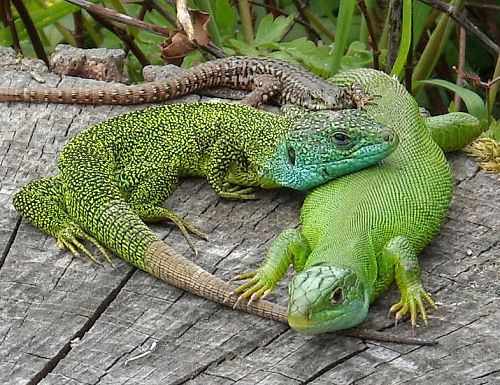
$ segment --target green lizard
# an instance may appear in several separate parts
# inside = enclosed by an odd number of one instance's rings
[[[92,242],[109,260],[103,245],[137,267],[175,284],[183,277],[184,267],[174,264],[169,277],[163,276],[162,270],[174,253],[141,221],[172,220],[189,240],[188,230],[200,236],[204,234],[161,205],[174,188],[179,176],[205,176],[217,194],[228,199],[255,199],[250,186],[268,188],[286,186],[297,189],[306,189],[341,175],[373,164],[384,158],[396,147],[397,138],[391,130],[356,111],[318,111],[306,113],[293,109],[285,115],[276,115],[242,105],[222,103],[196,103],[167,105],[131,112],[95,125],[76,136],[63,148],[59,160],[59,175],[31,182],[14,196],[14,205],[21,215],[46,233],[57,238],[59,244],[66,247],[75,254],[82,252],[93,259],[97,259],[80,240]],[[192,291],[197,288],[188,287],[192,275],[178,287]]]
[[[446,131],[455,124],[462,124],[458,131],[481,126],[476,118],[462,113],[443,116],[444,125],[436,118],[426,126],[414,100],[397,81],[378,71],[364,69],[351,71],[335,76],[334,81],[339,85],[359,83],[371,94],[381,96],[375,105],[365,107],[367,114],[376,120],[394,129],[400,139],[397,149],[377,166],[340,178],[317,188],[306,197],[301,213],[301,229],[287,229],[277,237],[262,266],[255,272],[239,275],[235,280],[250,279],[234,291],[241,297],[254,300],[269,294],[291,263],[298,272],[291,281],[288,310],[288,322],[292,328],[304,333],[319,333],[352,327],[365,319],[370,304],[395,280],[401,293],[401,300],[390,308],[390,312],[395,314],[396,323],[409,312],[414,327],[419,313],[423,321],[427,323],[424,301],[434,308],[435,304],[423,287],[417,255],[433,237],[443,221],[451,199],[453,183],[448,163],[438,145],[432,138],[427,128],[437,129],[432,134],[444,148],[447,141]],[[458,140],[454,148],[466,144]]]

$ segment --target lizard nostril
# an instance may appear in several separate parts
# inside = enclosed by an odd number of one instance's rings
[[[382,137],[385,142],[390,141],[392,140],[392,136],[391,133],[387,132],[385,133],[384,133]]]

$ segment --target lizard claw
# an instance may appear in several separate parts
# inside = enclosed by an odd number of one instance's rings
[[[237,309],[240,304],[243,300],[243,297],[240,295],[237,299],[233,306],[233,309]]]
[[[132,203],[131,205],[135,213],[140,216],[143,221],[148,222],[156,222],[166,220],[171,221],[181,232],[189,246],[196,254],[197,252],[190,234],[191,233],[206,241],[208,240],[208,235],[186,220],[182,218],[175,213],[163,207],[150,204],[142,204]]]
[[[221,188],[215,189],[216,193],[221,197],[226,199],[237,200],[255,200],[259,198],[253,193],[257,190],[253,187],[247,187],[234,184],[228,182],[224,182]]]
[[[208,241],[208,235],[189,222],[179,217],[173,213],[169,213],[172,214],[168,218],[176,225],[183,235],[191,249],[198,255],[198,252],[195,247],[192,239],[190,233],[194,234],[203,240]]]
[[[261,288],[250,296],[250,300],[248,301],[248,305],[257,300],[261,300],[265,298],[271,291],[270,289]]]
[[[363,88],[360,84],[352,84],[348,91],[349,96],[351,97],[352,101],[357,109],[360,110],[364,109],[365,106],[370,105],[376,105],[374,99],[382,97],[379,95],[367,95]]]
[[[98,259],[93,253],[89,251],[87,247],[81,243],[78,239],[87,241],[94,245],[112,267],[116,267],[105,249],[96,239],[85,232],[75,223],[71,223],[57,233],[56,237],[59,248],[66,248],[75,256],[79,257],[81,252],[88,256],[93,262],[101,265]]]
[[[228,182],[223,183],[223,191],[231,193],[241,193],[246,194],[251,193],[256,191],[256,189],[252,187],[244,187],[239,185],[235,185]]]
[[[437,310],[437,306],[428,293],[419,285],[409,288],[402,294],[399,302],[391,306],[389,313],[395,315],[395,325],[396,329],[399,321],[409,312],[412,327],[414,331],[417,324],[418,314],[427,328],[428,323],[427,316],[424,304],[424,299],[433,310]]]
[[[233,282],[247,279],[252,278],[254,278],[256,274],[256,272],[249,272],[251,273],[246,273],[240,274],[232,278],[228,281],[228,283],[232,283]]]
[[[249,281],[240,286],[233,290],[234,294],[239,295],[234,307],[238,305],[244,300],[248,300],[247,306],[253,302],[263,298],[269,294],[274,288],[274,284],[263,277],[259,270],[255,272],[241,274],[231,279],[230,282],[241,280],[250,279]]]
[[[236,191],[222,191],[218,193],[219,196],[225,199],[236,200],[254,200],[258,199],[257,195],[251,193],[256,191],[252,188],[246,188],[244,189],[240,189]]]

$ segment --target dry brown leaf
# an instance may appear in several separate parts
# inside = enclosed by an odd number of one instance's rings
[[[188,9],[186,0],[177,0],[176,5],[177,19],[180,25],[185,32],[189,40],[189,41],[193,41],[194,37],[194,28],[192,20]]]
[[[174,31],[171,36],[167,39],[165,43],[160,44],[161,54],[167,63],[179,65],[187,54],[197,48],[197,47],[207,45],[211,41],[207,31],[207,26],[210,19],[210,15],[197,10],[189,10],[191,24],[193,27],[193,31],[192,38],[189,38],[187,34],[184,30]]]

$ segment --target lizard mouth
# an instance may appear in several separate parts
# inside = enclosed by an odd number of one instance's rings
[[[397,134],[391,131],[386,131],[382,137],[383,141],[368,145],[362,145],[356,150],[349,154],[346,153],[345,157],[328,163],[324,167],[329,176],[340,176],[354,171],[348,169],[355,166],[356,170],[362,169],[375,164],[390,155],[396,148],[399,142]]]
[[[303,334],[317,334],[336,331],[337,330],[350,328],[355,326],[362,322],[367,317],[367,310],[365,311],[364,307],[359,307],[357,303],[350,309],[346,309],[334,311],[332,310],[325,310],[314,314],[303,315],[305,314],[289,313],[288,318],[289,327]],[[365,301],[360,300],[361,303]]]

